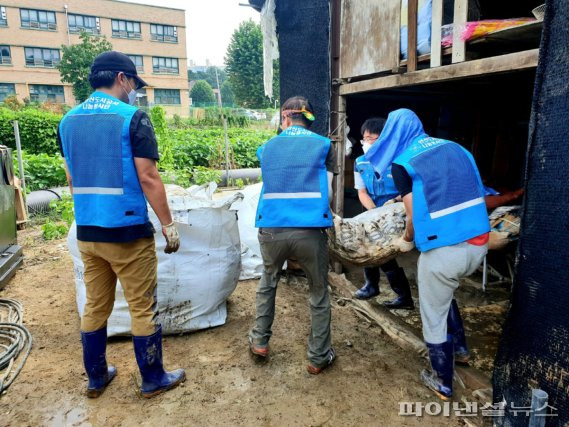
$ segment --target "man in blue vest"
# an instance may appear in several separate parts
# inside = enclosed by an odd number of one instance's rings
[[[453,142],[430,137],[423,132],[416,132],[406,135],[411,141],[397,138],[390,141],[391,145],[408,144],[408,148],[393,161],[392,172],[395,184],[403,199],[407,215],[407,230],[398,242],[403,253],[415,247],[421,252],[418,263],[418,274],[419,300],[424,336],[429,353],[432,371],[424,370],[421,374],[422,381],[443,400],[449,400],[452,396],[452,384],[455,358],[463,361],[469,357],[462,322],[456,301],[452,297],[461,277],[470,275],[478,268],[487,252],[490,227],[485,204],[485,190],[473,157],[467,150]],[[408,127],[409,121],[421,124],[417,116],[409,111],[407,122],[400,125]]]
[[[78,243],[84,265],[84,279],[86,287],[86,303],[81,321],[81,335],[85,368],[88,378],[87,397],[99,397],[116,374],[116,368],[106,362],[107,320],[112,312],[117,279],[120,280],[130,311],[134,350],[142,378],[141,393],[143,397],[151,397],[174,387],[185,380],[185,372],[181,369],[166,373],[162,363],[162,328],[155,323],[156,309],[157,262],[154,239],[154,229],[148,218],[147,201],[151,205],[162,225],[162,232],[166,240],[166,254],[178,251],[180,240],[167,203],[165,189],[155,164],[158,159],[157,142],[148,116],[133,106],[139,88],[146,86],[132,61],[122,53],[111,51],[99,55],[92,64],[89,81],[95,92],[85,101],[66,114],[59,125],[58,134],[65,163],[70,189],[73,194]]]
[[[374,167],[366,156],[374,146],[378,147],[385,142],[378,140],[386,123],[384,118],[369,118],[361,127],[363,155],[357,158],[354,165],[354,173],[355,187],[358,192],[359,199],[364,208],[368,210],[383,206],[387,202],[396,198],[398,194],[389,168],[381,175],[375,171]],[[397,299],[383,303],[388,309],[413,309],[414,305],[411,293],[410,286],[404,271],[394,259],[380,266],[364,268],[365,285],[355,293],[354,298],[366,300],[379,295],[380,268],[385,273],[393,291],[397,294]],[[393,158],[387,159],[390,165]]]
[[[336,355],[332,347],[330,330],[331,312],[327,280],[329,259],[326,228],[333,226],[330,204],[332,193],[331,185],[336,163],[335,153],[330,140],[308,130],[314,119],[312,106],[305,97],[293,97],[282,105],[282,133],[259,148],[257,155],[260,161],[264,185],[260,197],[256,217],[256,225],[259,229],[259,238],[264,265],[264,271],[258,287],[256,301],[256,323],[249,335],[250,349],[253,354],[265,358],[269,355],[269,345],[274,317],[276,289],[283,265],[288,258],[294,257],[306,274],[309,283],[311,319],[311,328],[308,347],[309,364],[306,368],[310,374],[318,374],[334,362]]]

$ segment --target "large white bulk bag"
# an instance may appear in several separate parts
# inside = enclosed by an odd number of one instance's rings
[[[258,239],[258,230],[255,226],[255,220],[257,207],[263,184],[258,183],[244,187],[240,192],[243,196],[242,200],[237,200],[232,206],[233,209],[238,211],[238,220],[242,254],[242,267],[240,276],[240,280],[244,280],[260,278],[263,270],[263,262]]]
[[[210,200],[211,188],[186,190],[175,186],[167,186],[168,201],[181,238],[181,246],[177,253],[168,255],[163,252],[166,244],[158,220],[150,208],[150,218],[157,232],[155,236],[158,262],[158,285],[157,290],[158,322],[162,324],[164,334],[172,334],[218,326],[224,324],[227,316],[226,307],[226,300],[236,287],[241,268],[241,249],[236,212],[230,209],[231,204],[243,196],[236,194],[229,200]],[[130,334],[130,316],[120,283],[116,289],[115,303],[112,314],[108,322],[108,336]],[[82,316],[86,298],[83,277],[83,266],[77,244],[75,223],[73,225],[67,238],[74,265],[78,311]]]

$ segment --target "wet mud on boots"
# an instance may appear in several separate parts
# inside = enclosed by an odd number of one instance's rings
[[[453,384],[452,385],[454,371],[453,348],[452,336],[448,335],[447,341],[441,344],[434,344],[426,343],[428,349],[432,370],[430,371],[424,369],[421,373],[421,379],[426,386],[433,391],[438,397],[444,401],[448,401],[452,398]]]
[[[133,344],[136,358],[142,379],[140,390],[142,397],[149,398],[158,395],[175,387],[186,380],[184,369],[178,369],[168,372],[164,370],[162,352],[162,329],[159,325],[154,334],[147,336],[132,336]]]
[[[109,383],[113,380],[116,375],[117,371],[115,367],[107,364],[106,357],[107,333],[106,326],[96,331],[90,332],[85,332],[81,331],[81,338],[83,349],[83,357],[85,369],[88,377],[88,384],[86,394],[88,398],[96,398],[101,395]]]

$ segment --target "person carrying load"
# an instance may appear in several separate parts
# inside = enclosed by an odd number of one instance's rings
[[[411,122],[416,131],[406,134],[405,138],[395,138],[389,142],[392,146],[409,145],[393,162],[392,173],[395,184],[403,200],[407,216],[406,231],[399,241],[399,247],[404,253],[416,246],[420,253],[418,268],[419,303],[424,337],[428,349],[432,371],[424,370],[421,374],[422,381],[444,401],[452,398],[453,386],[454,361],[467,362],[468,353],[462,321],[456,301],[453,296],[461,277],[472,275],[481,264],[488,250],[490,226],[485,205],[485,190],[476,164],[471,154],[457,143],[430,137],[425,133],[418,117],[410,110],[399,111],[399,119],[395,126],[409,127]]]
[[[363,138],[361,142],[364,154],[356,159],[354,166],[354,180],[360,202],[368,210],[374,209],[392,201],[398,196],[398,192],[393,181],[391,170],[391,165],[394,158],[406,149],[405,145],[394,147],[389,144],[393,137],[394,124],[398,122],[396,115],[391,115],[386,129],[386,120],[382,118],[371,118],[365,121],[361,128]],[[380,268],[385,274],[391,287],[397,296],[394,300],[385,302],[384,306],[390,309],[414,309],[414,304],[411,294],[411,289],[403,268],[399,267],[398,262],[394,259],[379,266],[368,267],[364,268],[364,274],[365,282],[364,286],[355,292],[354,297],[358,299],[367,300],[379,295]],[[402,127],[403,132],[413,132],[412,127]]]
[[[311,320],[311,329],[308,342],[308,357],[310,362],[307,369],[310,374],[318,374],[334,362],[336,354],[331,345],[331,308],[327,281],[329,260],[326,229],[334,224],[329,204],[332,196],[332,178],[336,170],[336,156],[330,140],[307,130],[315,119],[312,106],[306,98],[298,96],[288,99],[282,106],[282,133],[265,144],[256,152],[261,164],[263,184],[256,215],[256,224],[264,266],[263,272],[256,295],[256,322],[249,335],[250,351],[255,355],[265,358],[269,355],[269,343],[275,311],[275,299],[277,286],[283,265],[287,259],[293,256],[306,274],[309,284]]]

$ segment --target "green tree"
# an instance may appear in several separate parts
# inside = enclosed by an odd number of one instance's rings
[[[235,99],[231,84],[229,81],[225,81],[221,86],[221,96],[223,104],[232,105],[235,103]]]
[[[211,86],[207,81],[203,80],[198,80],[195,84],[192,89],[190,95],[193,103],[212,103],[216,101],[215,95]]]
[[[96,56],[106,51],[112,50],[112,44],[104,37],[96,36],[92,36],[83,31],[80,36],[81,42],[78,44],[67,46],[62,44],[62,57],[61,61],[57,67],[61,75],[62,82],[72,84],[74,96],[78,102],[83,102],[88,98],[92,91],[88,79],[91,65]]]
[[[217,88],[216,69],[218,74],[220,87],[227,79],[227,75],[224,68],[213,66],[207,68],[205,72],[203,71],[196,71],[188,70],[188,80],[191,81],[205,80],[213,88]]]
[[[227,50],[225,59],[226,65],[226,71],[234,93],[236,102],[241,105],[252,108],[262,108],[270,105],[270,100],[264,95],[263,76],[263,59],[262,36],[260,25],[256,24],[252,20],[248,20],[241,23],[239,27],[234,32]],[[275,63],[277,73],[275,73],[278,77],[278,65]],[[278,89],[274,94],[278,94]]]

